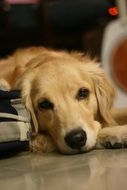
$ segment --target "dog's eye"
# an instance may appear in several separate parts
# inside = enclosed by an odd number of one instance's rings
[[[84,99],[88,97],[90,92],[89,91],[87,88],[83,88],[79,89],[79,90],[76,97],[79,101],[80,100]]]
[[[43,101],[39,103],[39,108],[42,109],[46,110],[51,109],[51,111],[54,107],[53,103],[52,103],[49,101],[45,99],[44,101],[43,99]]]

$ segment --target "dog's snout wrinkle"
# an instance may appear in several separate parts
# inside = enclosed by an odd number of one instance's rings
[[[68,146],[73,149],[80,149],[86,144],[87,136],[85,131],[81,129],[75,129],[77,130],[73,130],[66,135],[65,137],[65,141]]]

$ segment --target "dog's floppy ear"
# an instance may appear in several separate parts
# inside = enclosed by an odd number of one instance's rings
[[[95,92],[97,100],[98,106],[98,111],[97,116],[99,119],[104,125],[104,126],[108,125],[107,126],[116,124],[112,117],[111,113],[111,109],[113,105],[115,96],[115,90],[113,86],[106,76],[105,77],[104,71],[100,68],[99,64],[93,63],[89,64],[88,63],[87,68],[88,72],[93,81]]]
[[[31,76],[30,75],[28,80],[27,76],[22,77],[22,80],[17,83],[18,86],[21,91],[22,100],[29,112],[30,112],[32,121],[32,134],[35,135],[38,133],[38,122],[35,114],[33,105],[31,97],[31,91],[32,77],[32,73]]]

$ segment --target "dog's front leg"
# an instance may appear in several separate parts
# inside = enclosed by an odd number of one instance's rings
[[[37,135],[31,138],[30,143],[30,150],[34,152],[51,152],[56,151],[56,147],[53,141],[49,135],[47,134],[38,133]]]
[[[122,125],[120,126],[108,127],[102,128],[99,132],[96,145],[96,148],[108,148],[110,149],[115,148],[113,149],[122,148],[127,148],[127,125]]]

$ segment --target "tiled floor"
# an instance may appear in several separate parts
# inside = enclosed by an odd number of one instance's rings
[[[76,155],[72,156],[68,156],[56,154],[47,154],[39,155],[28,153],[21,155],[16,156],[8,159],[0,160],[0,190],[127,190],[127,149],[119,150],[95,150],[85,154]]]

